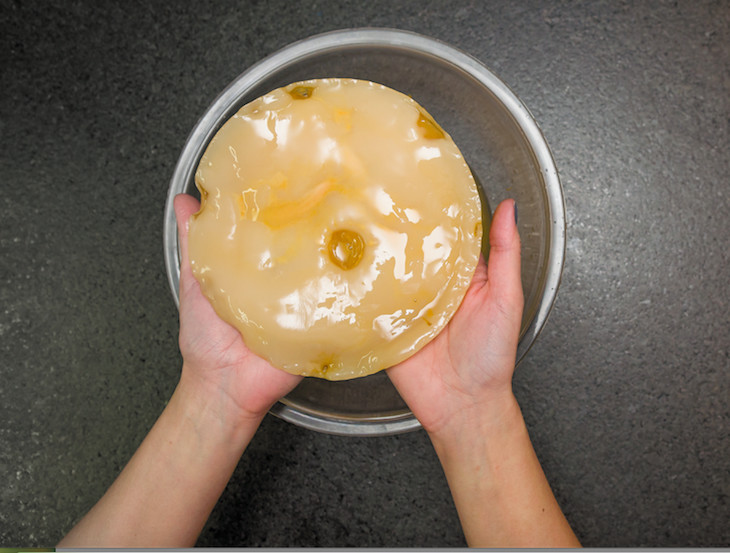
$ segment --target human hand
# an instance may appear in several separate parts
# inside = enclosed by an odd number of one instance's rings
[[[459,308],[452,319],[437,337],[410,358],[388,370],[389,377],[416,417],[432,437],[443,432],[453,432],[458,425],[471,426],[493,407],[496,416],[506,403],[514,400],[511,386],[524,302],[520,274],[520,244],[513,200],[506,200],[498,206],[493,218],[490,231],[490,250],[488,267],[481,258],[469,288]]]
[[[275,368],[246,347],[238,330],[226,323],[218,316],[207,298],[203,295],[199,284],[193,275],[188,254],[188,224],[190,217],[201,208],[199,202],[190,195],[181,194],[173,198],[181,247],[180,304],[180,328],[179,343],[184,362],[182,379],[213,400],[226,418],[261,418],[275,402],[294,388],[302,378]]]
[[[511,385],[524,301],[520,273],[520,241],[515,222],[514,201],[506,200],[497,207],[490,230],[490,249],[488,266],[481,260],[463,302],[450,322],[438,336],[409,359],[388,370],[388,374],[404,400],[429,434],[445,473],[467,542],[472,547],[574,547],[580,545],[562,512],[546,479],[532,445]]]
[[[200,204],[194,197],[181,194],[174,198],[181,253],[180,282],[180,325],[179,344],[183,359],[182,377],[161,415],[132,458],[107,492],[59,544],[65,547],[192,547],[245,449],[255,433],[261,420],[274,402],[294,388],[301,378],[277,369],[250,351],[245,345],[238,331],[218,317],[193,275],[188,254],[188,223],[191,215],[199,210]]]

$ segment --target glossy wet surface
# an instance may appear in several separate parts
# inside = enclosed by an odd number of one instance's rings
[[[730,428],[729,213],[730,14],[724,2],[570,3],[537,1],[305,3],[272,0],[267,2],[179,2],[98,8],[99,2],[4,4],[0,14],[4,98],[0,105],[0,166],[2,173],[0,363],[0,546],[51,546],[104,492],[160,413],[178,378],[177,311],[170,295],[162,255],[163,206],[174,165],[190,130],[214,97],[244,69],[290,41],[335,28],[376,25],[412,29],[454,44],[486,63],[520,96],[538,120],[553,151],[565,187],[568,221],[566,266],[558,299],[545,330],[516,373],[515,390],[545,472],[578,536],[589,546],[728,546],[730,542]],[[427,436],[421,432],[382,438],[344,438],[314,433],[268,417],[243,458],[198,543],[203,546],[458,547],[465,544],[446,484]]]
[[[276,366],[292,373],[337,380],[361,377],[394,365],[418,350],[441,331],[459,306],[474,273],[481,246],[481,205],[475,182],[459,149],[422,107],[403,93],[373,82],[348,79],[323,79],[294,84],[273,91],[242,107],[215,135],[199,163],[195,181],[204,203],[190,223],[189,250],[193,272],[218,313],[241,332],[248,346]]]

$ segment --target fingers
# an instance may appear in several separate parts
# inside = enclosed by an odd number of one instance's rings
[[[492,220],[489,237],[490,247],[487,271],[487,279],[490,287],[498,291],[498,296],[507,300],[519,304],[521,309],[523,298],[521,279],[521,264],[520,255],[521,245],[516,223],[516,213],[514,200],[510,199],[500,203],[495,212]]]

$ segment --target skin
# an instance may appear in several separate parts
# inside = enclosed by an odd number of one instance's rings
[[[183,363],[180,381],[163,412],[126,467],[101,499],[58,545],[58,547],[188,547],[193,545],[244,451],[269,408],[297,385],[301,378],[277,369],[255,355],[245,346],[238,331],[220,319],[202,293],[192,273],[187,252],[187,227],[190,216],[199,210],[199,203],[192,196],[180,195],[174,199],[181,246],[180,305],[180,325],[179,342]]]
[[[511,386],[522,307],[519,260],[519,242],[511,199],[499,205],[492,221],[489,269],[482,259],[461,308],[440,335],[410,359],[388,370],[389,376],[430,437],[443,466],[469,546],[567,546],[579,545],[555,500],[533,450]],[[237,331],[217,317],[192,274],[187,253],[187,229],[189,217],[199,209],[198,201],[183,194],[174,199],[182,252],[180,286],[180,347],[183,363],[180,381],[165,409],[126,467],[101,499],[57,546],[63,547],[192,547],[237,464],[268,409],[297,385],[301,378],[277,369],[248,350]]]
[[[575,547],[579,543],[556,501],[531,444],[524,421],[512,390],[512,383],[523,305],[520,271],[520,241],[515,222],[514,201],[506,200],[499,205],[494,215],[490,231],[489,266],[481,260],[462,304],[444,331],[416,355],[388,370],[389,376],[401,395],[428,433],[444,469],[468,544],[473,547]]]

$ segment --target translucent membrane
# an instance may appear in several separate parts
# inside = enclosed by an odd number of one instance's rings
[[[421,348],[447,324],[464,297],[479,258],[482,231],[480,198],[473,177],[455,143],[424,109],[405,94],[368,81],[345,79],[320,79],[300,82],[272,91],[244,106],[220,128],[202,157],[194,179],[201,193],[202,208],[190,223],[189,251],[194,274],[219,315],[240,330],[248,347],[278,367],[292,373],[338,380],[364,376],[396,364]]]

